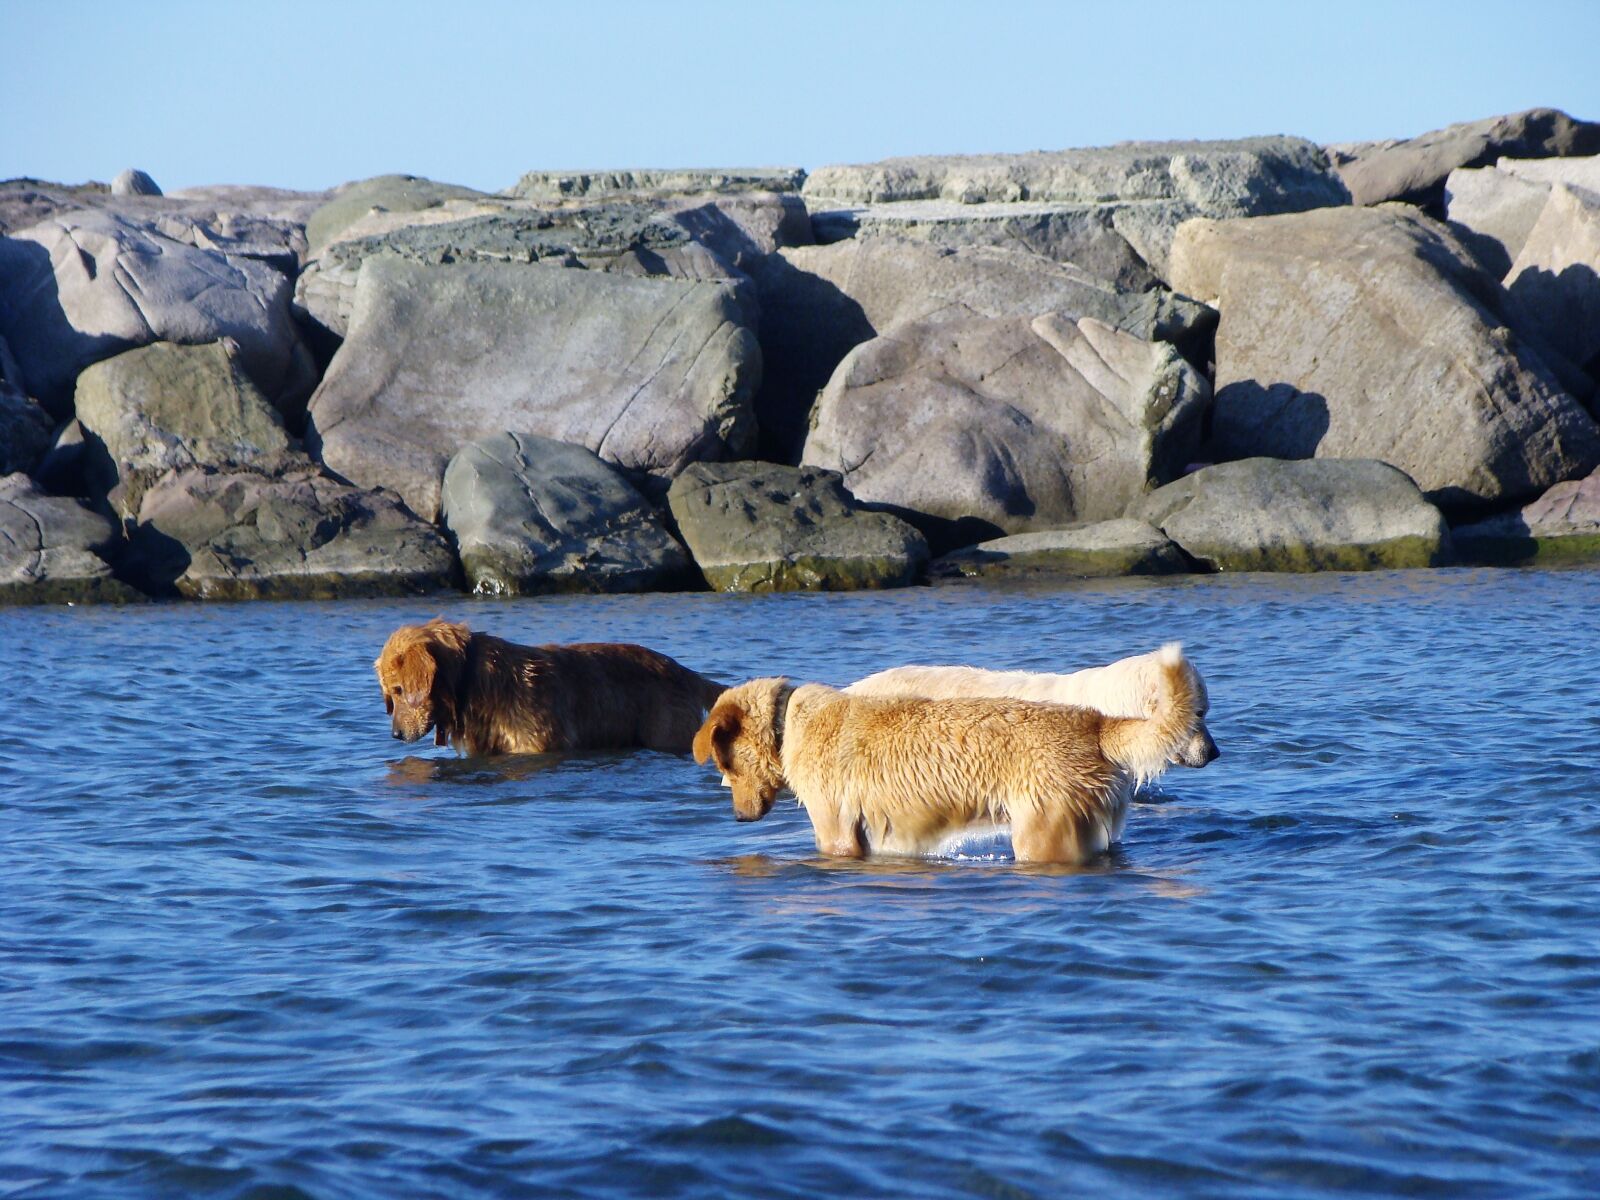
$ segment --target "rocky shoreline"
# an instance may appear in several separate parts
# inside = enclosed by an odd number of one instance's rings
[[[535,171],[498,195],[402,175],[359,181],[320,194],[221,186],[165,195],[143,171],[126,170],[109,185],[0,182],[0,603],[331,597],[463,589],[501,595],[572,591],[848,589],[1015,573],[1081,576],[1236,570],[1336,570],[1600,558],[1600,125],[1539,109],[1394,141],[1324,148],[1292,136],[906,160],[816,169]]]

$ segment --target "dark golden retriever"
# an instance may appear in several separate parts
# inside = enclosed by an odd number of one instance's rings
[[[470,630],[466,625],[439,619],[398,629],[388,639],[374,664],[396,740],[416,741],[433,728],[437,745],[450,744],[473,755],[607,749],[640,747],[687,754],[704,715],[723,688],[663,655],[639,645],[608,643],[524,646]]]

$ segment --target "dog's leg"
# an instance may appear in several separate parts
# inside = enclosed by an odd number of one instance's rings
[[[1018,863],[1052,863],[1081,864],[1088,856],[1083,839],[1080,835],[1079,820],[1070,814],[1041,812],[1037,810],[1022,812],[1013,809],[1011,838],[1015,858]]]
[[[813,825],[817,848],[822,853],[833,857],[864,858],[868,849],[859,820],[847,821],[833,806],[823,810],[807,806],[807,812]]]

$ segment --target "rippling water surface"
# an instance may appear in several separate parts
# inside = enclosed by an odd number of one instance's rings
[[[588,598],[0,611],[0,1196],[983,1196],[1590,1196],[1600,1194],[1600,571],[1215,578],[1017,590],[958,587],[851,596]],[[778,672],[839,683],[905,660],[1071,670],[1182,638],[1208,678],[1221,760],[1203,771],[1174,771],[1141,799],[1113,856],[1082,871],[1019,868],[998,853],[962,861],[840,863],[817,857],[803,813],[786,801],[759,825],[736,824],[713,772],[652,753],[483,762],[392,742],[369,664],[390,628],[440,610],[517,641],[641,640],[723,680]]]

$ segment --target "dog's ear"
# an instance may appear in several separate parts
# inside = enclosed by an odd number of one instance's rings
[[[693,751],[696,762],[704,763],[711,759],[720,771],[727,775],[733,768],[732,745],[741,728],[740,712],[731,705],[719,704],[694,737]]]
[[[435,618],[423,627],[427,635],[425,646],[434,666],[430,695],[438,744],[444,745],[449,733],[459,727],[461,715],[458,700],[466,667],[466,652],[471,635],[466,625],[448,622]]]
[[[385,691],[384,698],[386,713],[392,715],[394,711],[394,702],[392,696]]]

